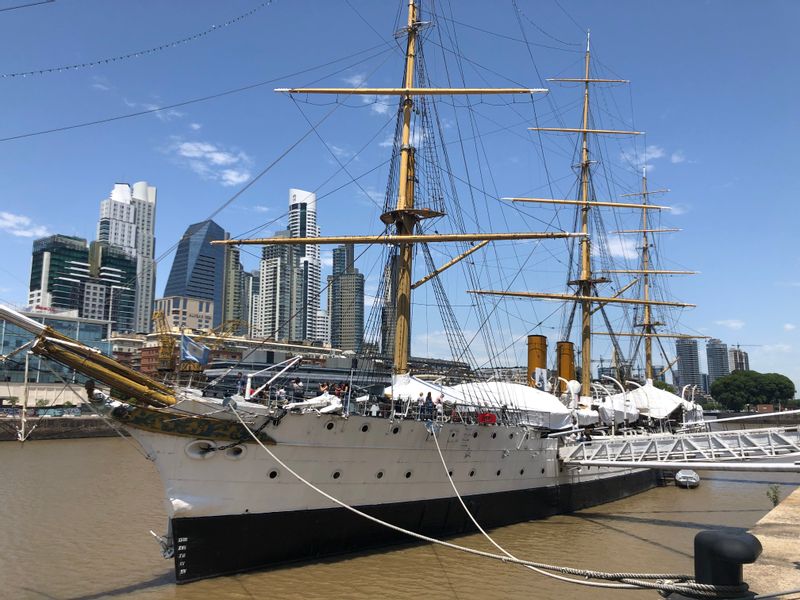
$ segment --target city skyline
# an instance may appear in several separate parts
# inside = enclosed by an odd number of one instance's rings
[[[651,184],[673,189],[670,201],[680,207],[672,222],[684,228],[680,243],[668,251],[676,265],[703,273],[692,281],[676,282],[675,296],[699,307],[682,315],[687,329],[749,348],[752,369],[783,372],[800,382],[796,318],[793,309],[800,259],[787,233],[790,137],[773,133],[793,121],[793,80],[785,77],[795,41],[787,29],[799,11],[793,3],[780,3],[765,12],[741,4],[723,11],[720,3],[643,8],[631,2],[612,10],[577,1],[568,10],[583,27],[591,25],[593,46],[599,61],[634,82],[629,91],[636,108],[636,124],[648,132],[640,150],[649,157]],[[2,208],[3,250],[8,259],[0,299],[17,304],[26,303],[31,239],[55,232],[91,239],[97,205],[81,198],[98,198],[108,192],[108,181],[145,177],[159,184],[158,251],[161,293],[171,258],[169,251],[189,222],[203,221],[297,137],[305,122],[293,103],[265,91],[171,109],[109,124],[5,142],[3,159],[8,166],[7,196],[14,199]],[[302,83],[304,78],[283,75],[320,62],[311,48],[297,48],[291,64],[263,63],[265,57],[278,55],[293,39],[275,24],[298,18],[300,8],[276,3],[254,19],[209,41],[148,57],[98,68],[9,81],[5,100],[8,110],[8,136],[159,106],[247,83],[261,73],[281,79],[275,85]],[[147,8],[127,6],[114,14],[92,2],[82,7],[57,6],[8,14],[16,25],[8,34],[21,51],[12,58],[19,70],[58,63],[58,57],[75,57],[75,62],[170,39],[175,32],[196,29],[229,16],[230,8],[209,3],[190,15],[165,10],[164,18],[153,25]],[[368,113],[367,126],[323,131],[336,148],[309,140],[215,219],[236,237],[250,230],[273,233],[288,187],[297,186],[317,192],[319,217],[327,233],[352,233],[356,205],[372,206],[368,194],[378,197],[385,191],[383,173],[361,179],[364,192],[353,187],[325,195],[343,182],[341,177],[324,187],[331,171],[339,170],[330,152],[352,156],[378,126],[383,108],[378,102],[350,112]],[[494,37],[495,52],[477,32],[462,31],[473,59],[521,82],[538,84],[524,45]],[[510,121],[507,131],[487,153],[508,165],[492,172],[500,196],[520,192],[542,184],[516,165],[533,161],[531,150],[516,146]],[[549,34],[580,48],[585,35],[552,3],[543,3],[536,14]],[[304,17],[310,34],[322,44],[329,43],[344,16],[330,6]],[[517,38],[502,15],[486,15],[475,2],[463,2],[458,20]],[[543,77],[568,70],[576,55],[536,46],[536,65]],[[366,75],[377,85],[391,80],[369,64],[328,78],[331,84]],[[135,25],[108,44],[90,34],[120,19]],[[369,23],[392,22],[392,11],[380,5],[357,3]],[[777,126],[743,120],[735,136],[728,124],[746,109],[769,116]],[[52,28],[54,37],[42,46],[18,34],[27,26]],[[756,91],[748,82],[748,65],[769,64]],[[550,96],[558,107],[573,100],[574,89],[553,87]],[[355,35],[341,43],[341,56],[368,46]],[[416,329],[412,347],[440,351]],[[746,218],[754,197],[766,197],[757,219]],[[78,34],[65,36],[56,24],[70,16]],[[253,251],[242,251],[245,269],[252,270],[259,259]],[[243,60],[232,69],[222,57],[241,50]],[[770,239],[772,244],[729,244],[731,239]],[[374,293],[375,274],[365,269],[367,296]],[[188,67],[198,60],[209,66],[202,77]],[[364,153],[358,157],[367,172],[377,160]],[[749,30],[739,44],[731,44],[731,32]],[[374,157],[385,150],[383,136],[376,137]],[[549,40],[530,29],[531,41],[545,45]],[[771,148],[770,156],[754,156],[755,147]],[[658,32],[680,31],[682,43]],[[544,317],[526,306],[535,324]],[[364,39],[376,35],[360,22]],[[617,22],[623,11],[635,25]],[[748,273],[750,285],[740,286],[742,272]],[[322,252],[321,262],[330,264],[330,252]]]

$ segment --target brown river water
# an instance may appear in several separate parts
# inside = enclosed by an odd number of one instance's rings
[[[558,582],[521,568],[430,545],[411,545],[373,553],[175,586],[171,561],[163,560],[150,530],[161,534],[167,528],[161,486],[154,466],[139,454],[129,439],[109,438],[59,441],[0,442],[0,598],[29,599],[70,599],[131,598],[152,600],[364,598],[492,599],[496,598],[657,599],[656,592],[602,590]],[[643,494],[576,513],[497,529],[491,536],[519,558],[599,570],[691,573],[693,535],[704,529],[745,530],[754,525],[772,506],[766,494],[770,482],[778,482],[782,499],[800,483],[797,475],[727,473],[702,475],[701,487],[691,491],[670,486],[654,489]],[[490,550],[488,542],[477,534],[457,538],[461,545]]]

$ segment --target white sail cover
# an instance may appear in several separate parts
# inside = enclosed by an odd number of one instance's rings
[[[618,394],[601,398],[598,403],[598,409],[602,422],[609,425],[613,422],[619,424],[626,422],[633,423],[637,421],[639,416],[639,410],[631,396],[632,392],[625,394]]]
[[[555,396],[529,386],[507,382],[477,382],[458,385],[452,388],[471,402],[496,408],[504,405],[511,410],[518,411],[529,424],[543,426],[552,429],[562,429],[570,427],[572,423],[571,415],[572,411],[563,405]]]
[[[425,397],[429,391],[435,400],[442,394],[446,404],[458,404],[468,410],[472,407],[500,410],[504,405],[507,410],[522,414],[522,418],[532,424],[554,429],[563,429],[571,426],[571,410],[566,407],[554,396],[531,387],[508,382],[481,382],[467,383],[454,386],[445,386],[432,382],[423,381],[410,375],[396,375],[393,379],[393,384],[384,391],[395,398],[408,399],[418,398],[421,392]]]
[[[665,390],[660,389],[654,386],[651,380],[647,380],[645,385],[629,391],[625,395],[628,400],[637,410],[643,416],[655,419],[665,419],[684,403],[680,397]],[[617,394],[610,397],[615,407],[621,407],[623,400],[623,394]],[[635,420],[634,418],[629,418],[629,422]]]

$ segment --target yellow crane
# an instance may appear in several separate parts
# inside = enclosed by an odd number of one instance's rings
[[[172,335],[171,329],[167,322],[165,312],[156,310],[152,316],[155,332],[159,334],[159,349],[157,367],[158,373],[165,373],[174,371],[174,358],[176,341]]]

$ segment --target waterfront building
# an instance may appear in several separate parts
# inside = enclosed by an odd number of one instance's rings
[[[294,325],[295,318],[299,315],[302,321],[304,317],[303,305],[297,301],[303,290],[302,283],[297,266],[297,247],[293,245],[279,245],[271,244],[263,247],[258,278],[258,292],[253,295],[253,318],[251,336],[279,340],[296,340],[295,336],[301,328]],[[275,237],[292,237],[289,229],[276,232]]]
[[[330,328],[331,323],[329,311],[320,309],[317,314],[317,341],[325,345],[330,345],[330,337],[331,339]],[[330,298],[330,289],[328,292]]]
[[[716,338],[711,338],[706,343],[706,349],[708,373],[708,381],[709,389],[715,380],[730,374],[727,344]]]
[[[254,317],[254,297],[258,292],[260,276],[259,268],[249,272],[245,271],[242,274],[242,312],[243,316],[242,320],[246,322],[246,327],[241,333],[244,335],[252,335],[253,330],[252,325]]]
[[[179,296],[169,296],[155,300],[155,310],[164,313],[168,327],[180,329],[209,330],[213,327],[213,321],[215,313],[213,301],[191,297]]]
[[[111,322],[107,320],[90,319],[79,317],[77,309],[63,311],[56,308],[41,308],[36,310],[21,310],[23,315],[46,325],[59,332],[98,350],[107,356],[111,356]],[[29,367],[29,383],[82,383],[86,377],[76,375],[74,371],[62,365],[36,355],[31,355]],[[31,334],[10,323],[0,319],[0,354],[6,355],[19,348],[33,338]],[[11,382],[24,382],[24,354],[21,353],[12,360],[0,361],[0,381]]]
[[[676,386],[695,385],[702,388],[702,380],[699,367],[699,362],[697,344],[696,339],[676,339],[676,352],[678,360],[677,369],[678,380]]]
[[[136,293],[135,284],[137,276],[138,262],[120,248],[96,241],[89,245],[89,276],[84,283],[83,298],[83,309],[79,312],[82,317],[103,320],[110,320],[113,332],[136,332]]]
[[[222,299],[223,303],[222,316],[222,322],[234,321],[247,322],[247,308],[249,304],[245,298],[245,273],[240,260],[240,249],[235,246],[225,246],[224,247],[224,278]],[[247,326],[236,329],[241,332]]]
[[[750,370],[749,365],[749,357],[747,352],[742,350],[738,347],[731,347],[728,351],[728,358],[730,370],[731,372],[738,371],[746,371]]]
[[[307,244],[296,246],[296,265],[299,290],[295,301],[290,332],[291,339],[315,341],[320,339],[317,322],[320,305],[321,271],[320,249],[318,245]],[[320,231],[317,224],[316,197],[314,193],[297,189],[289,189],[288,229],[292,237],[319,237]]]
[[[330,326],[330,338],[332,347],[360,353],[363,342],[364,334],[364,277],[354,265],[354,247],[352,243],[334,248],[332,274],[328,278],[328,283]]]
[[[396,253],[390,255],[384,270],[384,279],[385,283],[383,293],[381,312],[380,341],[380,354],[387,357],[392,356],[394,345],[396,325],[395,326],[396,303],[396,289],[398,270],[398,263],[399,257]]]
[[[111,321],[113,331],[130,332],[135,329],[135,284],[137,269],[137,261],[122,249],[99,242],[88,243],[82,238],[59,235],[54,235],[34,241],[33,246],[28,304],[32,309],[72,311],[81,318]]]
[[[133,184],[121,183],[115,184],[109,197],[100,202],[100,216],[97,228],[97,240],[108,245],[117,247],[136,260],[137,266],[135,284],[131,285],[135,290],[134,309],[134,330],[141,332],[149,331],[155,288],[156,269],[155,260],[155,234],[156,188],[142,181]]]
[[[178,247],[164,292],[164,297],[174,296],[211,301],[213,305],[213,320],[211,326],[219,325],[222,321],[225,260],[225,248],[220,245],[211,245],[211,241],[226,239],[225,231],[211,219],[189,226],[180,241]]]
[[[81,278],[87,274],[88,244],[86,239],[58,234],[33,241],[33,246],[28,301],[28,305],[34,309],[47,309],[78,310],[82,302],[79,283]]]

